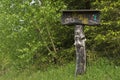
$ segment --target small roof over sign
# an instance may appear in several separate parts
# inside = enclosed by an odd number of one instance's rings
[[[62,12],[81,12],[79,13],[86,12],[84,13],[89,12],[87,13],[91,12],[89,13],[94,12],[92,13],[97,12],[101,12],[98,10],[92,10],[88,9],[85,9],[81,10],[62,10]]]

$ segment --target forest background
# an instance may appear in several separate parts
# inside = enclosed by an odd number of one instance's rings
[[[61,11],[69,9],[69,10],[84,9],[88,8],[93,9],[100,10],[101,12],[101,25],[99,26],[85,26],[84,30],[86,37],[87,62],[92,62],[96,60],[100,57],[105,57],[112,63],[116,65],[120,65],[120,11],[120,0],[40,0],[36,0],[34,4],[31,3],[31,0],[0,0],[0,74],[3,74],[3,72],[7,72],[11,67],[18,70],[30,69],[35,70],[43,69],[49,66],[50,65],[63,65],[67,63],[69,63],[75,60],[75,56],[74,41],[74,27],[66,26],[61,25]]]

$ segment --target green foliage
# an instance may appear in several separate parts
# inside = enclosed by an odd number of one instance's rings
[[[40,1],[42,2],[41,6],[37,1],[37,0],[35,4],[30,5],[31,0],[1,0],[0,3],[0,43],[0,70],[6,69],[8,66],[12,65],[18,69],[22,69],[31,66],[37,68],[45,67],[50,63],[55,64],[59,63],[60,64],[74,60],[75,53],[73,44],[74,42],[74,27],[62,26],[60,21],[61,19],[61,10],[66,9],[84,9],[86,4],[86,0],[72,0],[68,1],[62,0],[63,1],[56,0],[52,0]],[[94,56],[98,55],[95,53],[94,55],[94,51],[99,51],[100,54],[106,55],[112,57],[119,56],[120,42],[120,12],[120,1],[118,0],[106,0],[108,1],[100,0],[93,0],[95,1],[91,1],[91,8],[101,10],[101,25],[97,27],[97,26],[93,27],[93,26],[90,27],[86,26],[85,28],[85,32],[87,40],[87,44],[86,45],[87,49],[91,50],[91,54],[87,55],[90,56],[90,60],[94,59]],[[119,61],[119,58],[116,60]]]
[[[120,12],[119,14],[120,8],[120,2],[119,0],[113,1],[112,0],[106,1],[101,0],[100,2],[96,1],[97,2],[93,2],[92,7],[95,9],[97,9],[101,11],[101,25],[97,27],[87,27],[85,31],[86,31],[88,39],[88,43],[87,41],[89,48],[90,46],[90,49],[99,51],[103,53],[106,53],[102,55],[105,55],[113,57],[111,56],[117,56],[119,55],[120,43],[120,26],[119,21],[120,23],[120,16],[119,18]]]
[[[4,75],[0,76],[0,79],[3,80],[11,80],[9,79],[14,80],[74,80],[75,78],[75,74],[74,76],[75,70],[75,65],[72,61],[72,63],[67,64],[63,66],[59,66],[59,67],[52,66],[46,69],[46,71],[40,71],[26,70],[23,72],[18,73],[18,71],[13,70],[13,71],[11,70],[7,73]],[[99,58],[101,59],[97,59],[94,63],[89,63],[89,65],[87,65],[87,70],[86,74],[79,76],[76,77],[76,80],[119,80],[120,78],[120,66],[115,66],[115,65],[110,63],[106,58]]]
[[[0,18],[1,24],[0,26],[1,30],[1,44],[1,53],[3,52],[4,56],[7,53],[13,61],[12,64],[15,65],[16,68],[22,68],[29,67],[28,63],[29,64],[33,64],[39,66],[43,64],[44,63],[55,63],[57,62],[58,54],[58,50],[60,53],[62,43],[61,40],[67,39],[67,37],[65,37],[62,39],[58,38],[64,36],[64,34],[60,32],[63,30],[63,33],[65,28],[61,28],[59,31],[60,23],[61,13],[60,11],[66,7],[62,1],[57,1],[51,2],[51,0],[42,2],[42,5],[38,5],[37,3],[32,5],[30,5],[30,1],[15,1],[17,0],[9,1],[5,0],[7,1],[2,0],[1,3],[2,6],[1,7],[2,9],[1,16],[4,16]],[[63,36],[60,35],[62,34]]]

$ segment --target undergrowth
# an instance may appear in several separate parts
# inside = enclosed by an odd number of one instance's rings
[[[84,75],[80,75],[76,77],[75,76],[75,62],[72,62],[62,66],[51,66],[46,69],[46,71],[37,70],[35,71],[28,69],[30,70],[25,70],[21,72],[20,72],[16,70],[11,69],[6,73],[5,74],[0,76],[0,80],[119,80],[120,78],[120,66],[117,65],[117,66],[109,61],[107,58],[100,58],[93,62],[88,62],[87,65],[87,70],[85,74]]]

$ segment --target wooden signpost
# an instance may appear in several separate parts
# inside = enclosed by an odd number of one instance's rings
[[[76,75],[85,73],[86,69],[86,58],[85,43],[86,40],[85,35],[83,30],[84,26],[84,25],[95,26],[100,24],[100,11],[96,10],[66,10],[62,11],[62,24],[65,25],[72,26],[70,25],[75,25],[75,34],[74,38],[75,42],[74,44],[76,49]]]

